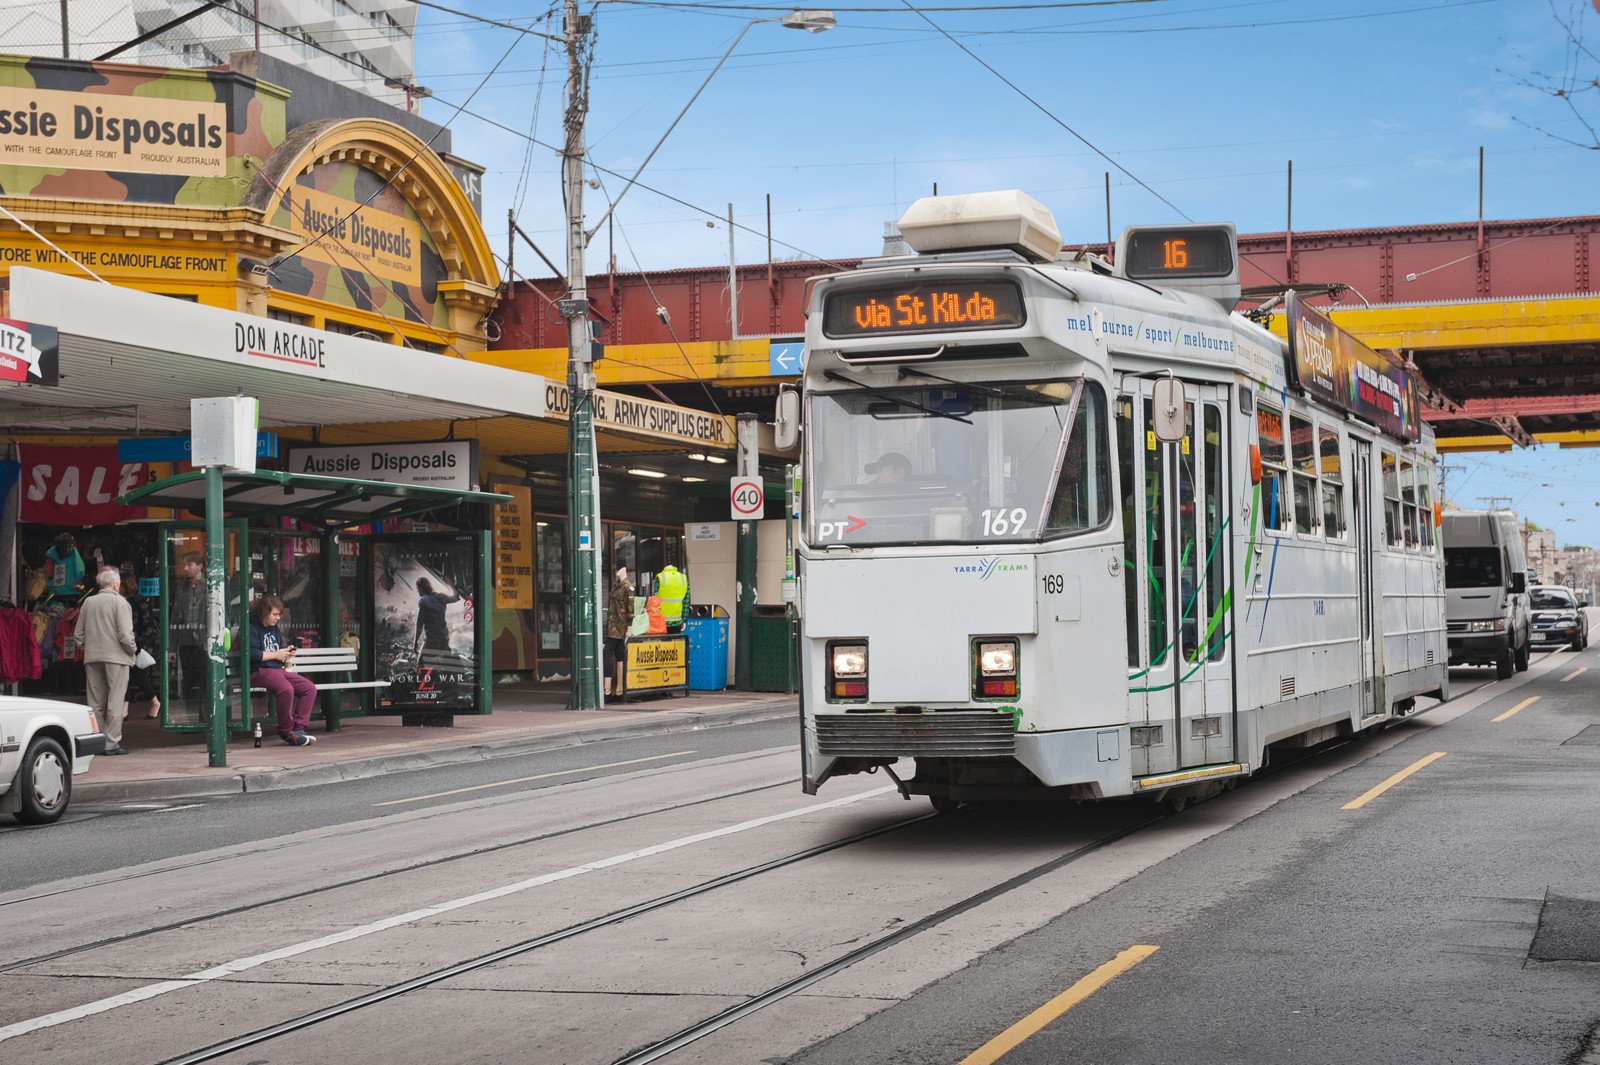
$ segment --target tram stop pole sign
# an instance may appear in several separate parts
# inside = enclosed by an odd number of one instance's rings
[[[732,518],[737,521],[744,520],[760,519],[764,510],[764,486],[761,479],[749,477],[735,477],[730,480],[731,488],[730,497]]]

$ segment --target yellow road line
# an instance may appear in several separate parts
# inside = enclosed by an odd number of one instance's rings
[[[417,802],[556,777],[626,766],[694,754],[696,751],[681,751],[635,759],[542,774],[509,780],[467,787],[425,795],[373,804],[380,807]]]
[[[1436,752],[1421,759],[1397,773],[1351,802],[1340,808],[1346,810],[1358,809],[1387,790],[1438,759],[1444,757],[1446,752]]]
[[[1006,1030],[962,1060],[961,1065],[990,1065],[1070,1009],[1087,998],[1115,977],[1160,949],[1151,945],[1135,945],[1119,953],[1115,958],[1099,967],[1066,990]]]
[[[1533,703],[1538,702],[1541,696],[1534,696],[1524,700],[1509,710],[1492,719],[1492,723],[1497,723],[1509,718]]]
[[[1587,667],[1581,667],[1562,679],[1562,683],[1570,681],[1581,674],[1587,671]]]

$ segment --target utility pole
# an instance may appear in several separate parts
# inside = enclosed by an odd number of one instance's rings
[[[568,628],[572,667],[572,682],[568,703],[569,710],[601,709],[597,599],[599,576],[596,562],[600,523],[592,412],[594,380],[592,370],[586,277],[583,196],[587,88],[583,66],[584,44],[590,28],[590,18],[579,14],[577,0],[566,0],[564,30],[568,67],[563,176],[567,229],[567,297],[559,302],[560,313],[567,319],[569,355],[567,380],[570,402],[567,483],[568,500],[567,529],[570,582]]]
[[[1442,502],[1448,501],[1448,495],[1446,489],[1446,483],[1449,472],[1454,471],[1464,471],[1470,468],[1464,465],[1443,463],[1440,466],[1440,496]]]
[[[1486,509],[1494,510],[1497,509],[1511,509],[1513,501],[1512,497],[1496,496],[1488,497],[1476,497],[1479,502],[1485,504]]]
[[[735,686],[742,691],[752,691],[754,672],[754,622],[757,593],[758,539],[756,520],[746,519],[737,523],[736,583],[737,589],[736,605]],[[759,462],[759,420],[754,414],[739,414],[736,421],[737,457],[737,477],[760,477]]]

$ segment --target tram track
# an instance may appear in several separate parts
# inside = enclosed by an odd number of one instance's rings
[[[166,1060],[166,1065],[214,1060],[236,1051],[275,1040],[470,973],[715,891],[940,816],[928,812],[742,869],[457,963],[396,984]],[[695,1024],[615,1059],[617,1065],[651,1063],[892,947],[1176,815],[1164,811],[1104,835],[952,903],[912,923],[870,941],[798,977],[772,987]],[[629,820],[639,815],[627,815],[548,833],[539,834],[313,889],[305,894],[325,892]],[[0,973],[208,920],[250,912],[273,905],[277,900],[235,907],[0,967]],[[1263,779],[1356,742],[1364,736],[1346,736],[1262,768],[1252,779]],[[664,813],[792,785],[792,780],[702,798],[650,811]],[[1496,683],[1487,681],[1461,691],[1459,699]],[[115,884],[131,877],[105,881]]]
[[[342,1002],[164,1060],[162,1065],[198,1065],[305,1030],[558,943],[709,894],[713,891],[945,815],[929,812],[742,869],[548,933],[378,989]],[[1105,834],[941,908],[935,912],[870,941],[799,976],[769,988],[714,1015],[615,1059],[612,1065],[643,1065],[656,1061],[895,946],[1156,825],[1182,815],[1165,809]],[[1268,779],[1305,762],[1354,745],[1371,734],[1339,737],[1274,761],[1243,783]],[[1490,680],[1467,690],[1464,695],[1495,683]]]
[[[654,809],[645,814],[631,813],[541,833],[360,876],[347,878],[296,892],[297,900],[397,876],[490,855],[507,850],[615,825],[644,816],[669,813],[799,784],[798,777],[772,784],[736,790]],[[35,956],[0,964],[0,976],[36,964],[57,961],[102,948],[130,943],[146,937],[281,905],[282,898],[272,898],[207,912]],[[54,899],[97,888],[114,887],[153,876],[178,873],[225,861],[238,860],[242,855],[225,855],[87,883],[73,887],[0,902],[0,909],[27,902]],[[304,845],[309,841],[296,841],[250,851],[250,858]],[[382,827],[381,820],[331,838],[337,839]],[[315,842],[324,843],[331,837],[321,836]]]
[[[442,982],[623,921],[780,869],[941,816],[932,811],[848,836],[749,867],[523,941],[482,956],[447,966],[337,1004],[165,1060],[164,1065],[196,1065],[275,1039]]]
[[[396,816],[406,816],[412,824],[458,815],[459,809],[442,808],[434,810],[420,810],[369,817],[336,832],[321,830],[322,834],[309,839],[301,838],[269,843],[249,844],[251,856],[271,854],[320,843],[351,838],[392,827]],[[151,877],[195,869],[237,858],[240,854],[221,854],[193,860],[175,862],[118,876],[94,879],[53,890],[10,898],[0,898],[0,910],[29,902],[62,897],[101,887],[113,887]],[[798,778],[790,777],[771,783],[691,800],[646,812],[667,812],[798,783]],[[574,831],[603,827],[642,815],[633,813],[485,848],[482,852],[558,836]],[[724,764],[732,765],[784,753],[790,748],[771,748],[746,752],[724,760]],[[521,793],[507,793],[493,797],[495,803],[517,802],[545,788],[531,788]],[[572,779],[560,783],[564,786],[621,778],[629,773]],[[651,767],[647,771],[658,772],[697,766],[698,762],[690,761],[667,766]]]

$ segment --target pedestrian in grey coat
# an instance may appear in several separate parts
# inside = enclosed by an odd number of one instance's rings
[[[127,709],[125,700],[130,668],[134,662],[137,648],[133,628],[132,608],[120,592],[121,579],[118,569],[107,567],[100,570],[96,579],[99,590],[86,600],[80,611],[77,632],[83,644],[88,702],[101,721],[110,746],[105,753],[115,756],[128,753],[122,743],[123,721]]]

